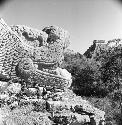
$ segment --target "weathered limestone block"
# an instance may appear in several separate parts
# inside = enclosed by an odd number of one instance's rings
[[[4,92],[7,88],[9,84],[10,83],[6,82],[0,81],[0,93]]]
[[[83,125],[85,123],[90,123],[90,119],[89,116],[84,114],[84,115],[79,114],[77,113],[73,113],[75,118],[75,119],[72,124],[71,122],[71,125],[78,125],[76,124]]]
[[[8,100],[9,99],[9,95],[7,94],[0,94],[0,100]]]
[[[12,94],[16,94],[20,92],[21,90],[21,84],[17,83],[13,83],[11,84],[7,87],[7,91],[11,92]]]
[[[36,88],[29,88],[25,90],[25,92],[28,97],[32,97],[36,96],[38,91],[37,90]]]
[[[52,118],[51,119],[54,123],[62,125],[70,125],[68,124],[74,125],[80,123],[78,124],[83,125],[85,123],[90,123],[90,119],[88,115],[82,115],[75,113],[69,112],[71,111],[61,111],[63,112],[54,113]]]

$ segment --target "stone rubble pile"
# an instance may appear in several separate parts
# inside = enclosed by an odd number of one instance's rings
[[[7,82],[1,82],[1,88],[4,88],[5,85],[9,85],[8,86],[4,92],[1,92],[0,99],[1,109],[5,107],[3,106],[7,106],[10,111],[8,116],[5,115],[4,122],[9,122],[5,119],[8,119],[10,114],[18,109],[21,109],[24,105],[24,107],[28,106],[29,107],[31,105],[30,111],[31,115],[33,112],[38,113],[49,114],[44,118],[43,118],[42,122],[44,122],[44,119],[48,119],[48,123],[44,123],[42,124],[59,125],[73,125],[77,124],[82,125],[88,124],[89,125],[104,125],[104,118],[105,112],[98,109],[91,105],[88,101],[84,100],[80,97],[75,95],[71,90],[67,90],[63,92],[59,90],[51,90],[49,91],[42,87],[38,88],[24,88],[24,90],[22,90],[22,85],[19,83],[12,83],[8,84]],[[25,113],[29,109],[26,108]],[[31,122],[30,124],[34,125],[35,124]],[[6,109],[2,110],[0,111],[2,112]],[[15,117],[16,114],[15,113],[13,117]],[[6,123],[6,125],[10,125],[8,124]],[[28,112],[27,115],[28,117]]]

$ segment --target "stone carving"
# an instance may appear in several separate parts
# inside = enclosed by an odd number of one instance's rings
[[[60,66],[63,60],[63,54],[64,50],[68,47],[69,43],[69,33],[61,28],[55,26],[45,27],[42,31],[27,27],[28,26],[22,26],[18,25],[9,27],[4,21],[5,20],[0,19],[0,76],[5,78],[11,81],[5,82],[0,81],[0,93],[1,91],[0,100],[0,124],[2,125],[6,124],[7,125],[21,125],[19,124],[28,125],[36,125],[34,124],[41,125],[39,124],[46,125],[66,125],[73,124],[71,125],[79,124],[83,125],[85,124],[89,124],[104,125],[104,117],[105,113],[91,105],[88,101],[84,100],[80,97],[75,95],[71,90],[67,89],[71,84],[72,80],[71,75],[66,69],[61,69]],[[51,91],[46,89],[52,89]],[[66,91],[63,90],[66,89]]]
[[[64,30],[61,28],[52,26],[44,28],[43,31],[38,30],[34,29],[24,26],[13,26],[9,27],[1,18],[0,23],[0,68],[1,74],[6,75],[4,76],[9,77],[12,79],[19,77],[32,84],[38,83],[41,86],[54,86],[61,89],[67,88],[71,83],[71,78],[65,76],[64,69],[63,71],[61,68],[57,68],[61,65],[63,58],[63,53],[65,49],[69,44],[69,37],[68,32]],[[69,74],[70,75],[71,74],[67,72],[67,74]]]

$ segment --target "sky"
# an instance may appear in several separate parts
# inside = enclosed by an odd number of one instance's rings
[[[0,7],[0,16],[5,20],[8,25],[25,25],[42,30],[45,26],[56,25],[65,29],[70,33],[70,39],[71,45],[70,43],[69,49],[71,49],[82,54],[88,49],[93,42],[93,40],[110,40],[116,38],[122,38],[122,4],[118,1],[120,0],[6,0],[6,3],[2,4]]]

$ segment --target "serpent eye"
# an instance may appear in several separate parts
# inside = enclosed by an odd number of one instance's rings
[[[47,43],[52,44],[55,42],[52,38],[47,38]]]

